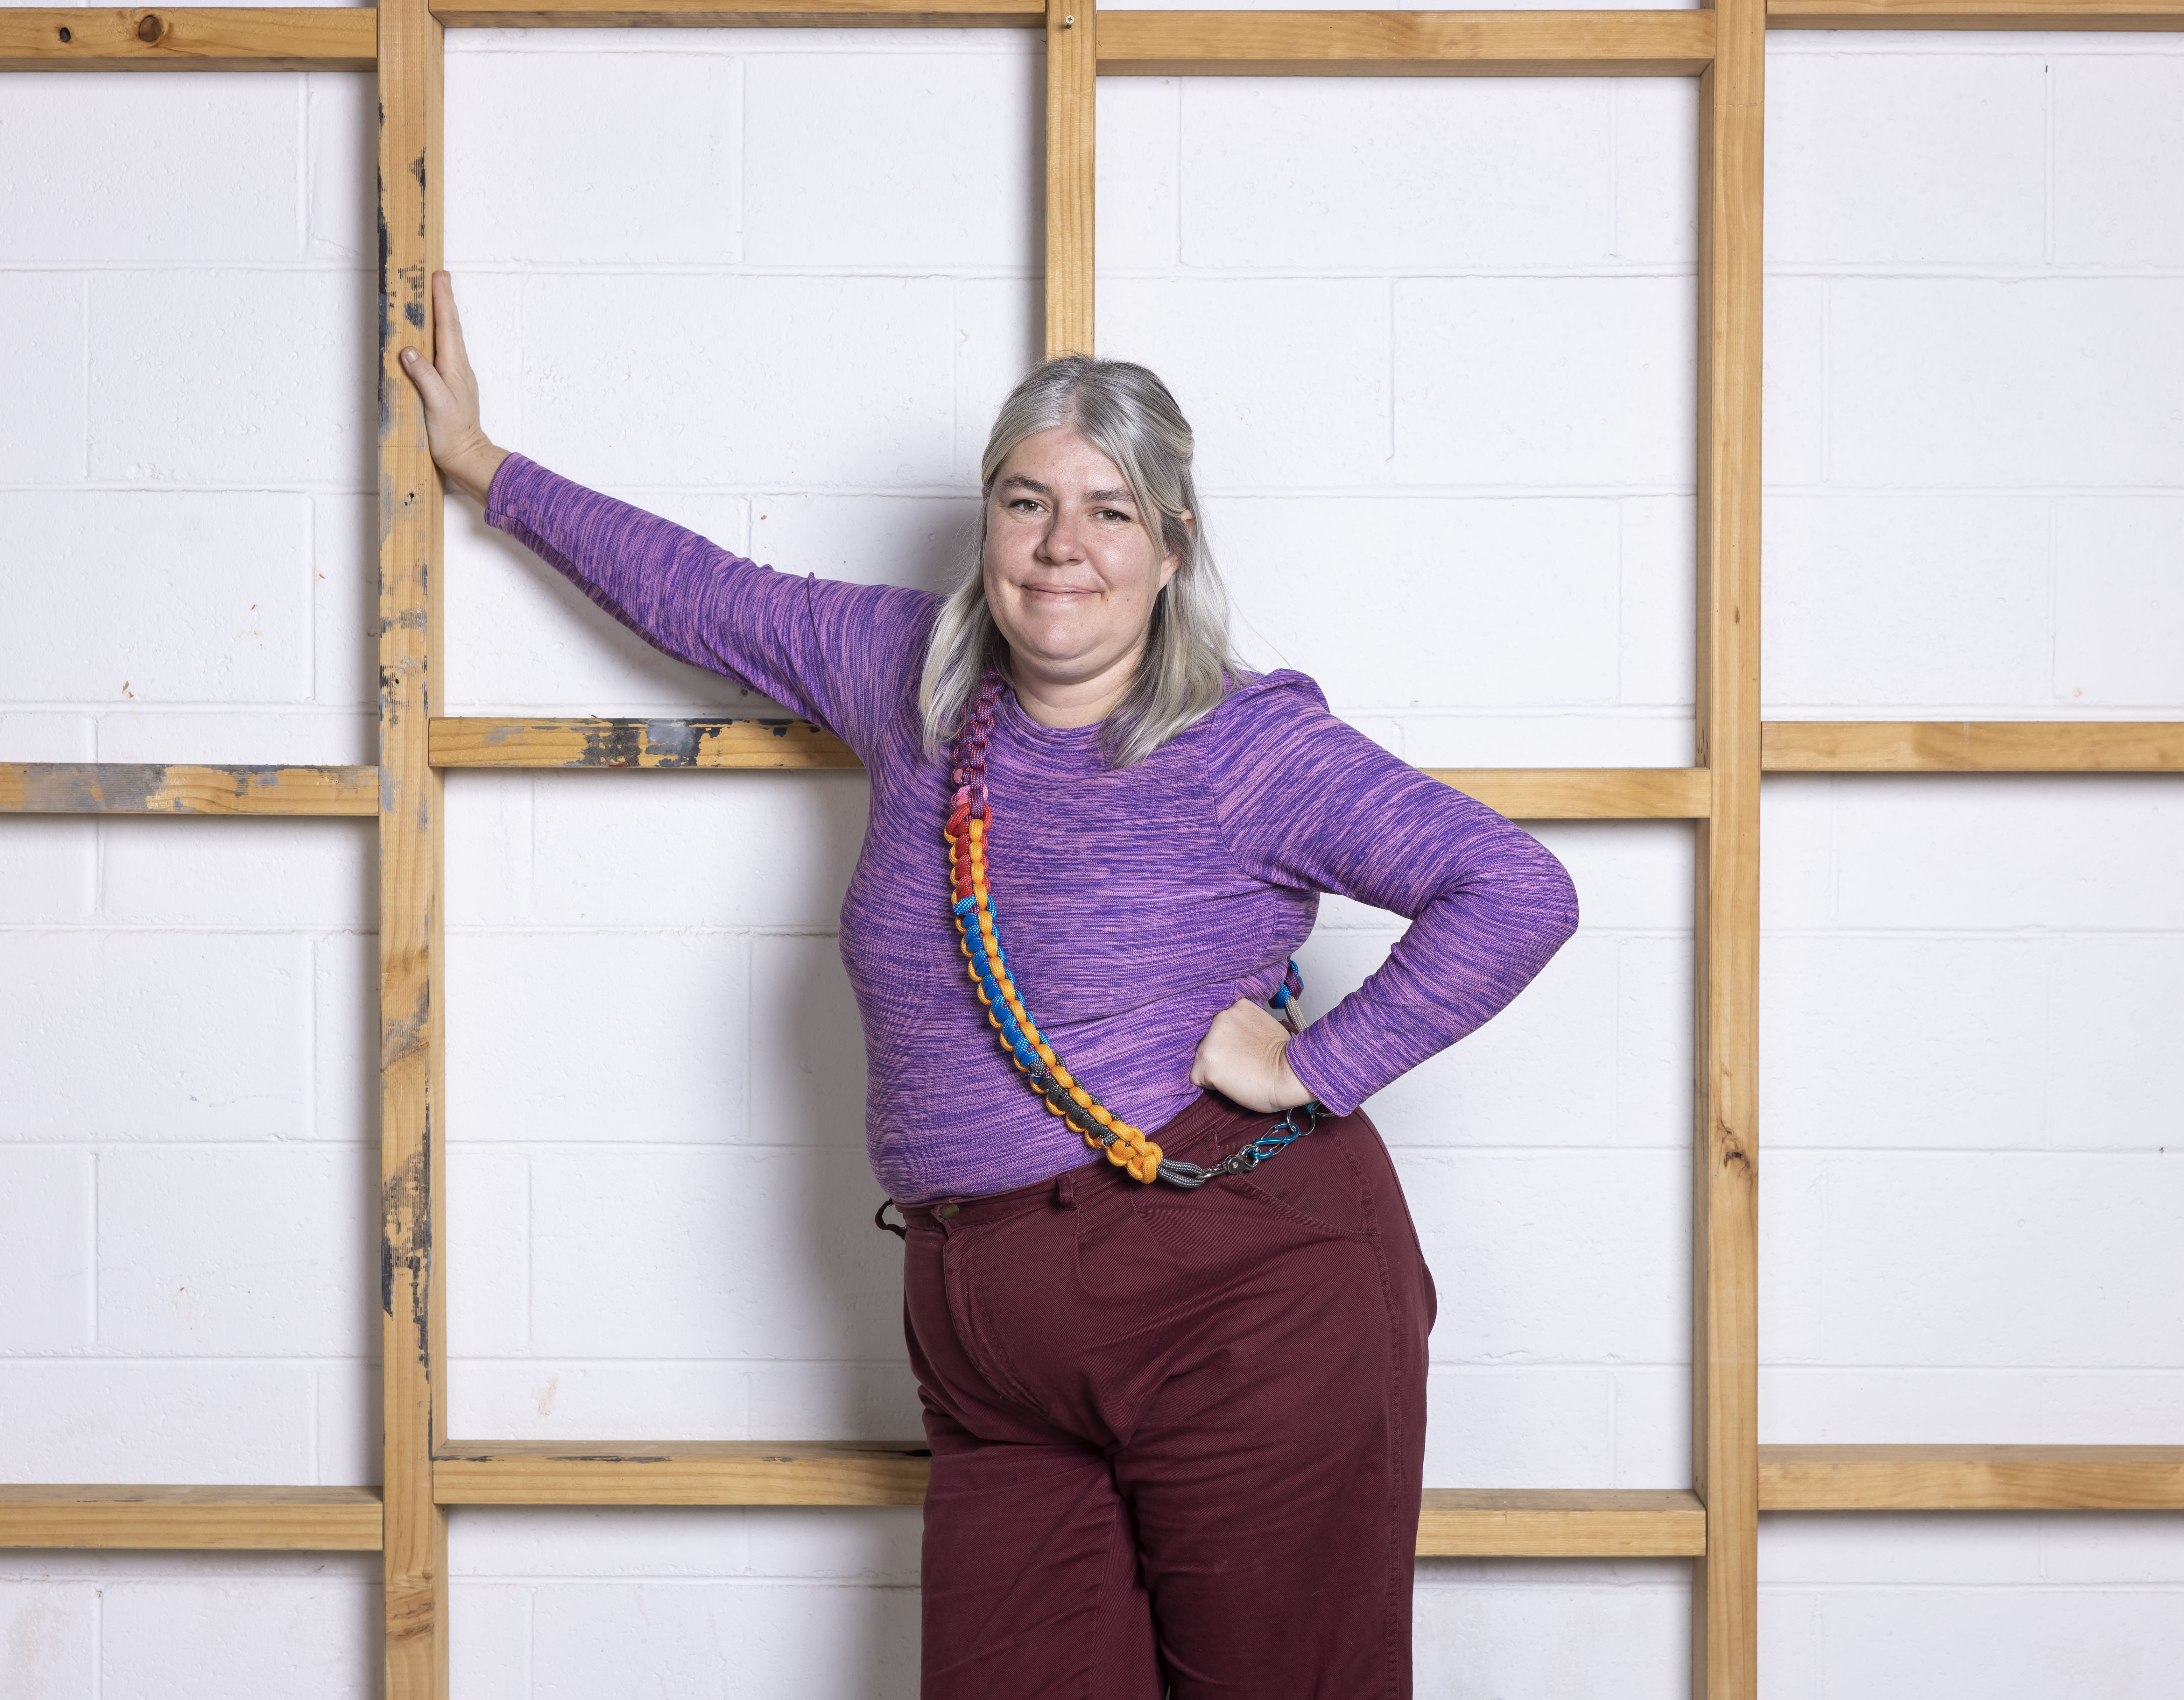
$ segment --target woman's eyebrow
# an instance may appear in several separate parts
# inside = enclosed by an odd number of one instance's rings
[[[1011,475],[1000,481],[997,490],[1022,489],[1052,499],[1054,493],[1048,485],[1023,475]],[[1128,489],[1112,489],[1089,492],[1084,499],[1089,502],[1105,504],[1133,503],[1134,499]]]

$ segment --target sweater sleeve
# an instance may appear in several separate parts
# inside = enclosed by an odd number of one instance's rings
[[[1289,1044],[1291,1068],[1329,1110],[1342,1115],[1406,1071],[1476,1029],[1513,1000],[1577,928],[1575,889],[1561,861],[1529,834],[1484,804],[1418,772],[1334,716],[1314,681],[1288,671],[1262,676],[1223,706],[1212,750],[1217,811],[1230,853],[1247,875],[1274,884],[1337,894],[1404,915],[1412,923],[1379,968]]]
[[[598,605],[668,655],[727,677],[840,737],[867,763],[876,737],[916,681],[925,638],[941,598],[927,591],[788,575],[744,559],[672,522],[567,480],[519,454],[510,454],[496,471],[489,490],[485,517],[558,569]]]

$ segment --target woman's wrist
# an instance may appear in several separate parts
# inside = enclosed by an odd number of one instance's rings
[[[449,457],[440,465],[443,479],[471,497],[482,507],[487,504],[493,478],[510,452],[481,437],[476,443]]]

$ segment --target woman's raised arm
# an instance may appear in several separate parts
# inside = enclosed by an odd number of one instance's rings
[[[448,482],[484,504],[494,472],[510,452],[493,444],[482,429],[478,383],[467,357],[449,273],[436,270],[432,279],[435,340],[434,360],[426,364],[414,348],[402,351],[402,367],[421,394],[432,456]]]

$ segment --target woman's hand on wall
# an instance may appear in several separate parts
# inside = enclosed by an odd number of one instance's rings
[[[449,273],[436,270],[432,278],[435,350],[433,360],[426,363],[413,348],[403,350],[400,364],[421,394],[432,456],[446,480],[484,504],[493,474],[509,452],[494,445],[481,429],[478,384],[466,354]]]
[[[1262,1006],[1247,999],[1240,999],[1215,1017],[1196,1049],[1190,1076],[1192,1084],[1217,1090],[1242,1107],[1265,1112],[1280,1112],[1311,1101],[1315,1095],[1290,1068],[1285,1055],[1291,1030]]]

